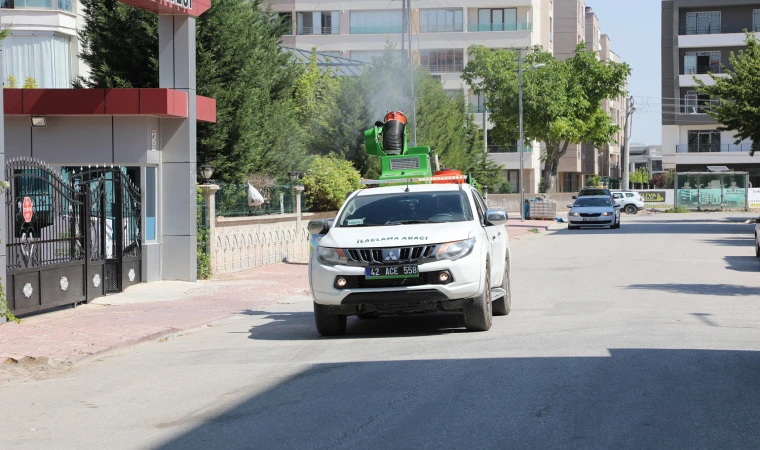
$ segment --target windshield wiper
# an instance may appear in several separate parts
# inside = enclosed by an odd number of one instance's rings
[[[395,224],[425,224],[430,223],[429,221],[425,220],[406,220],[408,221],[403,221],[392,223]]]
[[[353,228],[364,227],[368,227],[383,226],[382,224],[357,224],[353,225],[343,225],[340,227]]]

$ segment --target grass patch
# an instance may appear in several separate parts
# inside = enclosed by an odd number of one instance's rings
[[[540,232],[540,230],[536,228],[533,228],[529,230],[530,233],[534,233],[535,234]]]
[[[682,206],[678,206],[673,208],[665,210],[664,212],[667,213],[688,213],[692,211]]]

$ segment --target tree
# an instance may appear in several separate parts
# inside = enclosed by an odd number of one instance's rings
[[[316,211],[337,211],[346,198],[347,194],[361,188],[361,176],[349,161],[331,156],[316,156],[307,170],[303,178],[306,200]]]
[[[535,70],[525,70],[523,76],[524,131],[526,142],[537,140],[545,143],[543,182],[546,192],[553,193],[560,159],[567,151],[570,144],[593,143],[597,148],[614,141],[612,137],[619,129],[601,108],[601,100],[622,95],[626,80],[630,72],[629,65],[622,63],[599,61],[595,52],[587,50],[584,44],[578,44],[573,57],[565,61],[557,61],[539,46],[534,47],[533,52],[524,57],[525,69],[541,63],[546,66]],[[491,112],[490,116],[495,125],[492,131],[493,140],[500,145],[510,145],[519,138],[519,95],[516,51],[473,46],[470,50],[470,61],[463,72],[463,77],[477,92],[486,94],[486,106]]]
[[[722,125],[718,130],[723,131],[735,131],[735,144],[740,144],[743,140],[751,139],[753,143],[750,153],[751,157],[760,147],[760,43],[753,33],[746,32],[746,48],[740,51],[737,55],[731,52],[729,59],[731,68],[723,66],[723,70],[729,77],[725,77],[709,74],[714,84],[710,86],[695,77],[695,83],[699,92],[718,100],[711,102],[707,108],[707,113]]]
[[[216,176],[225,181],[240,182],[250,173],[266,171],[285,177],[286,172],[294,168],[304,168],[305,150],[293,105],[292,93],[299,70],[288,53],[282,51],[278,44],[286,27],[284,23],[272,20],[271,11],[263,9],[261,1],[215,0],[210,9],[198,18],[196,31],[197,53],[197,94],[215,98],[217,103],[217,123],[198,123],[197,159],[199,164],[208,163],[214,165]],[[92,69],[89,78],[77,80],[77,86],[90,88],[121,87],[149,88],[158,86],[158,16],[132,7],[115,0],[82,0],[85,19],[79,34],[82,50],[80,56]]]

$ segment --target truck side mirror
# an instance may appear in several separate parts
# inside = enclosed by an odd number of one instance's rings
[[[315,220],[309,221],[307,228],[310,234],[318,235],[322,235],[327,234],[329,230],[333,223],[334,220],[319,219]]]

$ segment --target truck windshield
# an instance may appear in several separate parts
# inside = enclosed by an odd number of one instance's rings
[[[338,221],[338,227],[360,227],[431,223],[459,222],[473,220],[473,218],[468,199],[464,192],[456,191],[445,191],[443,192],[423,192],[393,193],[373,195],[362,195],[353,197],[344,209]]]
[[[578,198],[573,206],[578,207],[611,207],[612,205],[610,198]]]

